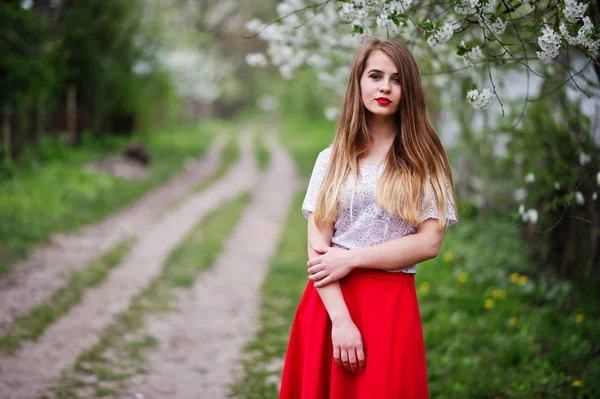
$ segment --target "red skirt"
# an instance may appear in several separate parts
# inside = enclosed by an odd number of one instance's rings
[[[331,335],[331,321],[313,282],[309,281],[295,315],[285,360],[279,399],[417,399],[428,398],[428,388],[424,342],[413,274],[393,273],[378,270],[356,269],[340,281],[341,289],[352,319],[362,335],[365,349],[366,366],[364,371],[351,372],[334,362]]]

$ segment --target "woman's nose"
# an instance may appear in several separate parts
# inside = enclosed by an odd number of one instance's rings
[[[383,93],[387,93],[391,91],[391,90],[389,82],[383,81],[379,89],[379,91]]]

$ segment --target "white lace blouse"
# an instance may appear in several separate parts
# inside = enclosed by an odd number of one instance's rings
[[[332,239],[332,246],[348,249],[373,246],[394,239],[416,233],[416,227],[396,214],[391,215],[376,204],[376,184],[384,169],[384,165],[378,166],[365,164],[360,166],[360,177],[352,200],[352,193],[354,186],[354,177],[349,175],[346,187],[346,196],[343,207],[338,211],[338,216],[334,224],[334,231]],[[307,219],[310,212],[314,212],[316,199],[328,165],[331,151],[331,146],[319,153],[314,167],[302,207],[302,213]],[[437,204],[433,199],[427,212],[423,212],[424,202],[424,197],[421,204],[422,221],[432,218],[439,219]],[[448,221],[447,226],[457,223],[456,212],[450,200],[447,205]],[[387,271],[415,274],[415,265]],[[447,184],[448,193],[451,199],[449,187]]]

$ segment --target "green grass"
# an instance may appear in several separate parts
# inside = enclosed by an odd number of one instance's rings
[[[152,281],[150,285],[138,296],[133,299],[129,308],[117,317],[116,321],[102,333],[99,342],[80,356],[77,360],[72,371],[63,375],[56,391],[57,398],[78,398],[80,390],[93,388],[97,397],[110,396],[125,387],[129,378],[144,371],[145,351],[158,345],[158,341],[143,331],[145,317],[152,313],[173,311],[177,309],[175,290],[182,287],[190,287],[199,274],[211,266],[222,249],[225,241],[237,223],[250,198],[250,194],[244,194],[226,203],[220,208],[206,216],[188,236],[180,246],[171,253],[166,261],[160,276]]]
[[[0,352],[15,353],[23,340],[36,340],[41,336],[47,327],[67,312],[80,301],[86,289],[96,286],[106,279],[112,269],[118,265],[134,243],[135,239],[129,239],[117,245],[101,257],[82,269],[74,271],[65,285],[56,291],[48,301],[33,308],[28,314],[16,317],[6,334],[0,335]]]
[[[256,133],[253,140],[255,155],[256,159],[258,160],[259,170],[264,171],[267,167],[270,161],[270,153],[269,149],[265,146],[264,139],[264,133]]]
[[[426,348],[430,394],[431,398],[591,398],[600,396],[600,321],[597,309],[568,282],[558,281],[549,274],[542,274],[529,255],[527,245],[520,240],[518,228],[509,221],[497,219],[473,220],[461,217],[460,223],[448,229],[440,255],[436,258],[418,265],[416,279]],[[304,193],[302,189],[293,205],[273,264],[263,286],[263,301],[261,311],[261,326],[255,338],[246,345],[243,376],[232,386],[234,394],[241,398],[276,398],[278,380],[294,313],[307,281],[304,265],[306,261],[306,223],[299,210]],[[319,123],[287,121],[282,136],[303,175],[309,177],[317,153],[327,145],[334,130],[326,121]]]
[[[309,177],[312,171],[318,153],[332,143],[335,132],[335,127],[334,123],[327,121],[310,120],[306,118],[300,118],[296,119],[286,119],[281,124],[281,129],[280,138],[287,149],[291,153],[302,176]]]
[[[238,130],[247,121],[241,120],[228,121],[208,120],[194,127],[180,128],[138,135],[131,140],[120,138],[111,138],[100,141],[85,140],[81,147],[71,148],[65,145],[46,143],[40,151],[34,155],[26,157],[22,169],[16,170],[10,178],[1,178],[0,187],[0,275],[6,273],[15,262],[25,257],[31,247],[46,240],[51,233],[71,231],[83,225],[97,221],[136,199],[144,193],[164,182],[184,167],[189,157],[202,157],[216,133]],[[87,162],[117,156],[128,141],[140,141],[146,143],[152,156],[148,179],[129,181],[100,172],[85,171],[83,167]]]
[[[223,149],[221,163],[219,167],[212,175],[202,182],[199,186],[194,189],[195,192],[199,192],[205,190],[209,186],[226,175],[231,168],[240,158],[240,149],[238,136],[236,132],[230,135]]]

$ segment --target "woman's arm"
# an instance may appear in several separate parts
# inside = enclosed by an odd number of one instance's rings
[[[363,371],[365,367],[365,360],[363,343],[361,334],[352,320],[346,304],[338,280],[332,283],[320,288],[315,285],[332,323],[332,340],[334,351],[334,360],[340,365],[351,371],[356,371],[358,366]],[[331,239],[333,235],[333,223],[327,225],[320,229],[314,224],[314,216],[311,212],[308,217],[308,258],[312,259],[321,255],[314,249],[331,245]]]
[[[362,248],[358,248],[351,250],[351,256],[354,260],[352,263],[352,268],[396,269],[410,266],[437,257],[444,237],[445,229],[438,229],[438,222],[434,219],[428,219],[419,226],[415,234],[409,235],[370,247]]]
[[[354,268],[393,269],[397,269],[413,265],[435,257],[438,255],[444,235],[446,229],[439,229],[437,219],[428,219],[418,227],[416,233],[369,247],[346,250],[328,247],[316,248],[316,252],[322,255],[316,257],[312,257],[308,263],[310,279],[315,281],[315,287],[323,287],[345,276]]]

